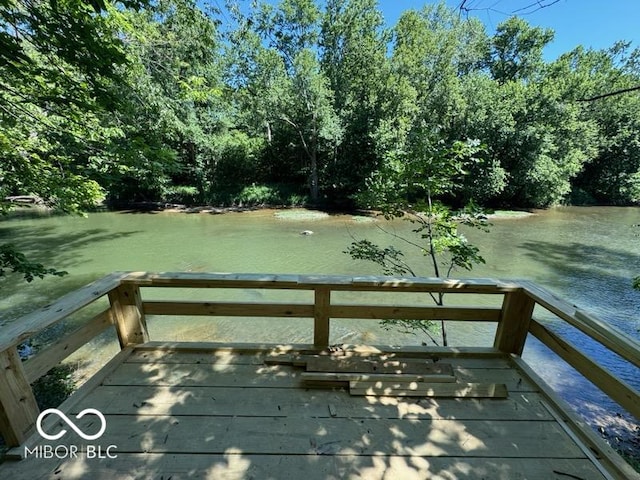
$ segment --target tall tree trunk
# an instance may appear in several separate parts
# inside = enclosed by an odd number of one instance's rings
[[[313,204],[317,204],[319,197],[319,181],[317,163],[317,153],[315,147],[309,152],[310,160],[310,192],[311,200]]]

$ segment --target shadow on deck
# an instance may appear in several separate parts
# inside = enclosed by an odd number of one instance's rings
[[[175,479],[189,478],[234,479],[292,478],[317,479],[516,479],[576,479],[631,478],[638,477],[614,452],[584,426],[511,348],[521,348],[516,332],[530,333],[532,303],[545,304],[551,311],[580,320],[565,305],[529,285],[527,290],[516,284],[477,282],[418,281],[378,279],[375,288],[402,288],[415,291],[445,289],[505,295],[502,309],[477,309],[476,318],[499,323],[495,346],[486,348],[390,347],[327,347],[329,318],[344,315],[373,318],[389,314],[472,319],[471,308],[441,309],[394,306],[335,306],[327,296],[331,289],[353,288],[353,279],[317,278],[313,281],[297,279],[295,285],[312,286],[315,297],[314,305],[257,305],[142,302],[139,291],[121,278],[86,289],[21,322],[22,333],[3,339],[5,352],[0,398],[3,402],[2,433],[14,436],[12,456],[23,459],[0,464],[0,478],[25,479]],[[113,319],[124,349],[58,408],[69,420],[54,412],[28,411],[28,381],[78,347],[71,336],[34,365],[15,363],[15,343],[36,332],[29,325],[51,324],[108,292],[112,305],[105,315]],[[149,342],[143,313],[177,310],[226,315],[281,315],[285,310],[301,316],[310,314],[315,320],[315,345],[268,345]],[[206,287],[241,288],[265,279],[231,279],[199,274]],[[607,345],[614,337],[605,335],[592,318],[583,316],[592,330]],[[632,353],[633,341],[624,339],[614,346],[623,356]],[[626,395],[625,385],[609,384],[615,395]],[[95,319],[88,322],[92,331],[103,331]],[[355,288],[374,289],[371,278]],[[264,289],[283,285],[269,278]],[[544,340],[543,326],[534,324],[533,328]],[[571,351],[573,362],[580,369],[582,360]],[[293,288],[293,278],[285,278],[286,288]]]

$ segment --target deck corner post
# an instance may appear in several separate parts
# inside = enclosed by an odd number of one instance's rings
[[[125,347],[132,344],[141,344],[149,341],[147,326],[139,286],[130,284],[123,284],[109,292],[109,299],[112,313],[121,348]]]
[[[528,295],[524,289],[519,289],[505,294],[499,321],[493,347],[503,352],[521,355],[526,341],[533,312],[535,301]]]
[[[32,390],[27,378],[19,355],[15,346],[0,353],[0,433],[8,446],[15,447],[23,443],[33,433],[39,413],[39,409]]]
[[[331,288],[322,286],[324,287],[316,287],[314,290],[315,294],[314,307],[314,346],[319,347],[328,347],[329,343],[330,319],[330,302]]]

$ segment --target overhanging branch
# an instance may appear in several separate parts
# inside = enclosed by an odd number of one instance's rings
[[[578,101],[583,102],[588,102],[595,101],[600,99],[609,97],[640,90],[640,85],[632,87],[614,91],[588,98],[578,99]]]

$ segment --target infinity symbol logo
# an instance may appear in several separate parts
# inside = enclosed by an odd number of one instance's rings
[[[88,408],[80,412],[75,418],[80,419],[87,414],[94,414],[100,419],[101,427],[97,434],[88,435],[81,431],[64,413],[59,410],[54,408],[50,408],[41,412],[37,419],[36,427],[39,434],[44,438],[48,440],[57,440],[64,436],[68,431],[64,429],[54,435],[50,435],[43,431],[42,426],[43,419],[49,414],[55,414],[69,426],[74,431],[82,438],[86,440],[95,440],[102,436],[106,429],[106,420],[103,414],[99,411],[93,408]]]

